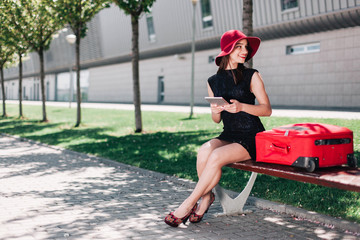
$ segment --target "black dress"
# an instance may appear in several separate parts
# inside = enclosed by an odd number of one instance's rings
[[[253,160],[256,159],[255,136],[257,133],[265,130],[258,116],[255,116],[242,111],[237,113],[230,113],[226,111],[221,111],[221,117],[224,126],[223,131],[217,138],[217,139],[240,144],[246,149]],[[258,70],[252,69],[243,69],[243,80],[236,85],[232,76],[231,70],[225,70],[212,76],[207,80],[213,92],[215,97],[222,97],[230,103],[230,99],[235,99],[242,103],[255,105],[255,95],[250,90],[250,85],[252,76]]]

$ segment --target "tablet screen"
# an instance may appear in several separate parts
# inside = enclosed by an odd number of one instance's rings
[[[206,100],[211,104],[217,104],[219,106],[223,106],[229,104],[223,97],[205,97]]]

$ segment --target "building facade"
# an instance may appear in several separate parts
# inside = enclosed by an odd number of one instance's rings
[[[272,106],[326,108],[360,108],[360,0],[254,0],[253,26],[255,35],[263,39],[260,48],[254,59],[253,66],[261,72]],[[189,104],[191,83],[192,4],[190,0],[157,0],[153,5],[151,13],[143,15],[140,20],[140,77],[141,97],[142,103],[161,104]],[[109,102],[132,103],[131,30],[130,16],[125,15],[117,6],[113,5],[99,13],[88,25],[89,29],[87,35],[81,42],[81,86],[83,100],[93,102]],[[242,29],[242,1],[234,0],[200,0],[196,7],[196,15],[195,92],[195,105],[206,105],[204,98],[207,94],[207,79],[218,70],[213,60],[220,51],[220,36],[229,29]],[[75,77],[71,78],[70,70],[74,62],[74,50],[65,40],[70,31],[61,31],[53,41],[45,57],[46,85],[46,99],[52,101],[64,101],[75,100]],[[23,98],[29,100],[40,100],[39,61],[36,53],[30,53],[24,64]],[[18,99],[18,67],[13,67],[5,70],[6,99]]]

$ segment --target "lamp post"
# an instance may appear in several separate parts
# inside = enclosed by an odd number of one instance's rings
[[[70,76],[69,96],[69,108],[71,108],[72,97],[73,93],[73,82],[72,63],[73,62],[72,59],[71,59],[70,64],[69,70]],[[70,44],[70,48],[76,41],[76,36],[74,34],[70,34],[66,36],[66,37],[67,42]],[[73,58],[72,57],[73,54],[70,54],[70,58]],[[70,52],[72,53],[73,51],[71,50]]]
[[[191,111],[190,109],[190,114],[189,118],[191,119],[193,114],[194,100],[194,64],[195,58],[194,60],[195,54],[195,19],[196,7],[198,0],[191,0],[192,2],[193,8],[192,27],[192,45],[191,49],[192,53],[192,61],[191,80],[191,98],[190,105]]]

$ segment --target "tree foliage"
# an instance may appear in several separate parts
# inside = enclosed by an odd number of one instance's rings
[[[43,117],[42,121],[47,121],[45,101],[46,98],[45,93],[45,86],[44,81],[45,77],[44,68],[44,51],[49,49],[53,34],[65,25],[63,16],[55,11],[48,5],[46,0],[3,0],[3,3],[8,13],[9,19],[16,30],[25,41],[29,44],[30,48],[38,53],[40,61],[40,77],[41,89],[42,103]]]
[[[15,50],[16,43],[14,38],[12,37],[11,32],[8,26],[8,18],[5,13],[3,4],[0,4],[0,63],[1,85],[1,91],[3,107],[3,112],[2,116],[4,117],[7,115],[6,112],[6,107],[5,102],[6,98],[5,91],[4,75],[3,71],[6,64],[10,62],[13,58],[16,48]]]
[[[155,0],[113,0],[114,3],[119,6],[119,8],[123,10],[126,14],[130,15],[139,19],[142,13],[145,13],[149,12]]]
[[[85,38],[87,30],[87,25],[86,23],[90,21],[98,12],[104,8],[109,6],[109,0],[50,0],[46,0],[47,4],[58,14],[62,17],[63,21],[69,25],[76,36],[78,33],[80,38]]]
[[[1,42],[3,43],[10,40],[10,45],[12,45],[16,54],[14,57],[12,62],[8,62],[8,64],[14,64],[18,63],[19,67],[19,85],[18,89],[19,103],[19,117],[21,118],[23,117],[22,104],[22,70],[23,72],[22,65],[22,57],[27,53],[30,46],[24,39],[18,31],[15,24],[11,21],[8,20],[12,17],[8,14],[12,12],[7,11],[5,2],[0,2],[0,14],[2,15],[1,19],[2,29],[5,30],[5,34],[2,30],[0,38],[2,38]]]
[[[18,1],[4,0],[5,4],[11,20],[17,30],[21,35],[26,42],[30,45],[32,50],[36,51],[49,49],[52,38],[52,35],[62,27],[64,23],[63,16],[57,13],[48,5],[46,1],[42,0],[16,0]]]
[[[77,77],[76,81],[77,99],[77,119],[75,127],[79,126],[81,122],[81,98],[80,75],[80,39],[86,36],[87,28],[87,24],[98,12],[104,8],[109,6],[108,0],[55,0],[46,0],[49,6],[60,15],[63,16],[63,21],[67,23],[72,30],[76,37],[76,43],[75,47],[76,55],[76,67]]]

